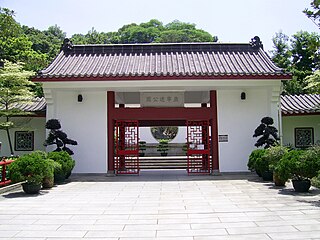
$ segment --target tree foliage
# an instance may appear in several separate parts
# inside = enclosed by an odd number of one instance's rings
[[[292,54],[291,53],[289,49],[289,45],[288,40],[289,42],[289,38],[287,35],[280,31],[281,32],[276,33],[272,40],[274,48],[271,52],[273,56],[272,58],[274,62],[276,62],[278,67],[286,69],[290,66],[290,58]]]
[[[148,22],[139,24],[133,23],[125,25],[116,32],[99,32],[93,28],[86,34],[74,34],[71,39],[74,44],[125,44],[144,43],[148,43],[193,42],[216,42],[218,38],[201,29],[197,29],[195,24],[186,23],[176,20],[172,22],[165,25],[157,19],[152,19]]]
[[[0,69],[0,117],[3,121],[0,122],[0,130],[6,130],[10,149],[12,155],[14,155],[9,130],[12,128],[16,127],[14,122],[12,121],[12,117],[29,115],[30,114],[22,110],[17,107],[17,103],[24,103],[32,101],[33,97],[33,94],[30,87],[34,84],[29,81],[29,77],[34,74],[34,72],[23,70],[23,64],[20,63],[16,64],[6,61],[4,63],[4,67]]]
[[[12,62],[24,62],[24,68],[27,70],[38,71],[47,66],[50,61],[57,55],[66,36],[66,35],[58,25],[50,26],[47,30],[41,31],[32,27],[22,26],[14,19],[15,15],[14,11],[6,8],[0,8],[0,60],[8,60]],[[133,23],[122,26],[117,32],[99,32],[93,28],[86,34],[74,34],[71,39],[74,44],[124,44],[147,43],[184,42],[217,42],[217,37],[212,35],[205,31],[197,28],[195,24],[187,23],[176,20],[165,25],[157,19],[151,19],[150,21],[139,24]]]
[[[34,71],[40,70],[42,68],[48,63],[47,55],[36,51],[32,49],[33,42],[23,33],[21,26],[14,19],[14,11],[4,8],[0,8],[0,60],[7,60],[15,63],[20,62],[24,62],[24,69]]]
[[[50,26],[47,30],[41,31],[32,27],[24,26],[22,26],[22,30],[23,32],[28,38],[32,43],[31,48],[35,51],[39,53],[47,55],[48,61],[51,61],[58,53],[60,49],[61,45],[66,37],[66,33],[65,33],[56,25],[54,26]]]
[[[310,4],[312,9],[309,9],[307,8],[303,11],[309,19],[311,19],[319,28],[320,30],[320,0],[312,0]]]
[[[18,37],[21,33],[20,25],[14,20],[14,15],[15,15],[14,11],[11,10],[6,8],[1,8],[0,6],[0,40],[3,41],[4,41],[9,38],[14,37]]]
[[[308,83],[307,84],[306,78],[314,72],[320,68],[320,35],[316,33],[310,33],[305,31],[301,31],[294,34],[289,40],[289,37],[281,32],[276,34],[273,39],[274,49],[271,53],[272,53],[272,59],[279,67],[283,68],[287,71],[290,71],[293,75],[293,79],[290,81],[284,81],[284,94],[301,94],[309,92],[306,87]]]
[[[316,70],[312,75],[307,76],[305,80],[306,80],[307,86],[306,85],[305,89],[308,93],[315,94],[320,94],[320,70]]]

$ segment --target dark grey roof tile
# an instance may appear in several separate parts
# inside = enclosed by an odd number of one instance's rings
[[[261,49],[252,48],[249,44],[230,44],[208,43],[181,43],[179,44],[147,44],[101,45],[76,45],[70,50],[66,52],[61,51],[51,64],[45,69],[40,72],[36,78],[42,79],[54,77],[57,78],[71,77],[80,78],[103,77],[107,80],[117,77],[139,77],[186,76],[190,77],[205,76],[254,76],[258,75],[263,76],[279,76],[290,77],[290,73],[285,73],[272,62],[267,54]]]
[[[281,110],[284,115],[308,114],[320,113],[320,95],[318,94],[306,94],[304,95],[289,95],[281,96]]]
[[[44,97],[41,98],[37,97],[32,100],[33,101],[22,103],[16,103],[11,106],[10,109],[19,109],[23,111],[30,112],[45,112],[46,110],[46,101]],[[0,106],[0,110],[3,110],[4,108]]]

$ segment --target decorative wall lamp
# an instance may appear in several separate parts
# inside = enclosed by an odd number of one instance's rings
[[[241,92],[241,100],[245,100],[246,98],[246,93],[245,92]]]
[[[82,102],[83,101],[83,97],[82,94],[79,94],[77,98],[78,102]]]

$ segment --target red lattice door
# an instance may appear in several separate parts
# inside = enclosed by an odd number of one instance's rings
[[[116,120],[115,127],[115,170],[116,174],[139,174],[140,169],[139,166],[139,146],[138,142],[139,136],[138,137],[139,130],[138,125],[138,121],[122,120]]]
[[[209,125],[209,120],[197,120],[193,121],[189,120],[187,122],[187,170],[188,174],[196,173],[201,174],[210,174],[210,144],[209,140],[210,138],[209,133],[210,133],[209,129],[210,123]]]

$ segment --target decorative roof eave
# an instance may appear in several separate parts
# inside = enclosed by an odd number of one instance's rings
[[[320,115],[320,95],[318,94],[303,94],[301,95],[289,95],[281,96],[281,107],[282,115],[285,116],[290,116],[311,115]]]
[[[53,76],[55,77],[49,76],[37,76],[32,78],[32,82],[63,82],[86,81],[142,81],[151,80],[149,81],[156,80],[199,80],[197,79],[206,80],[292,80],[292,74],[228,74],[220,75],[222,74],[202,75],[201,74],[195,75],[183,75],[173,74],[171,75],[149,75],[131,76],[133,75],[125,76]]]
[[[46,101],[44,97],[36,97],[31,101],[30,102],[18,103],[18,102],[13,104],[10,108],[11,109],[17,109],[21,110],[25,112],[29,112],[31,115],[32,116],[41,114],[46,112]],[[3,107],[0,107],[0,110],[3,110]]]
[[[304,116],[308,115],[309,116],[316,115],[320,115],[320,112],[319,111],[315,112],[306,112],[308,111],[302,112],[286,112],[282,111],[282,116],[286,117],[287,116]]]

